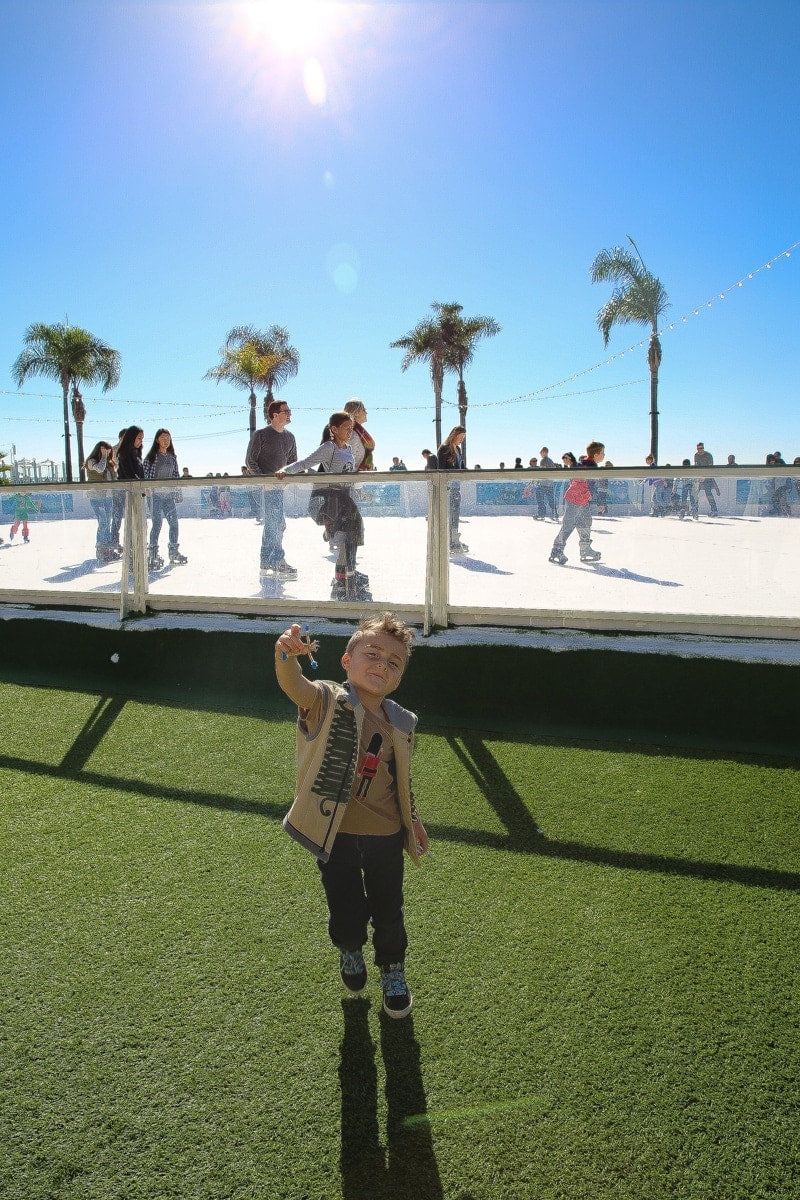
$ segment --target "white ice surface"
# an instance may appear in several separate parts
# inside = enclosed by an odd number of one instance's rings
[[[462,520],[461,535],[470,548],[467,556],[450,564],[450,603],[467,609],[526,608],[564,612],[677,613],[744,618],[778,617],[800,625],[800,522],[796,519],[724,515],[714,520],[704,516],[697,522],[641,517],[594,517],[593,544],[603,555],[599,565],[580,564],[576,533],[567,544],[568,565],[560,568],[546,561],[558,526],[554,521],[533,521],[528,513],[510,516],[473,515]],[[258,562],[261,528],[249,519],[210,520],[196,517],[180,520],[180,545],[190,562],[152,576],[149,588],[158,596],[296,600],[299,615],[305,602],[329,599],[334,560],[318,529],[306,516],[289,519],[284,541],[287,557],[300,571],[297,582],[259,581]],[[30,544],[8,541],[8,525],[0,529],[0,603],[5,590],[51,592],[54,605],[68,593],[119,593],[119,565],[97,567],[94,560],[95,519],[33,521]],[[494,629],[483,626],[438,632],[424,642],[430,648],[467,643],[540,646],[554,650],[593,648],[792,664],[800,662],[800,641],[777,639],[712,638],[672,635],[608,635],[566,630]],[[422,604],[427,526],[425,517],[371,516],[365,512],[365,545],[359,553],[358,567],[370,575],[373,599],[388,606]],[[286,625],[286,617],[185,614],[155,614],[130,628],[185,627],[271,633]],[[58,613],[60,619],[118,628],[118,616],[109,611]],[[352,624],[316,621],[314,633],[343,632]],[[6,605],[0,607],[0,616],[41,615],[42,611]],[[166,526],[160,540],[166,558]]]

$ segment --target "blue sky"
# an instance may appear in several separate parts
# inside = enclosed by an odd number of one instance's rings
[[[382,469],[395,453],[419,467],[421,447],[434,444],[432,389],[424,366],[400,370],[401,353],[388,347],[427,314],[432,301],[458,301],[467,315],[489,314],[503,326],[500,335],[481,344],[468,374],[470,458],[487,467],[536,454],[545,442],[557,455],[600,437],[615,465],[640,463],[650,444],[645,329],[616,328],[606,351],[594,317],[611,292],[588,277],[595,253],[632,237],[669,295],[660,383],[660,460],[677,463],[702,439],[720,461],[760,462],[777,447],[788,461],[800,453],[798,408],[800,251],[776,258],[799,241],[800,7],[795,0],[644,5],[623,0],[551,0],[511,3],[270,4],[5,0],[0,11],[0,160],[3,164],[0,317],[0,447],[23,457],[63,459],[59,388],[51,380],[31,379],[19,397],[10,372],[30,323],[68,321],[102,337],[122,354],[121,383],[107,397],[87,387],[86,448],[130,423],[171,429],[181,462],[195,474],[239,470],[247,443],[247,394],[203,380],[232,325],[284,325],[300,355],[300,374],[284,388],[301,454],[316,447],[325,417],[354,395],[364,400]],[[457,409],[444,406],[444,430],[457,422]],[[447,378],[444,400],[455,402],[455,380]]]

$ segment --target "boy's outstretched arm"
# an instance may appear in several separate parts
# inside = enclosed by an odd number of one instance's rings
[[[275,668],[277,680],[284,693],[300,708],[309,709],[317,696],[315,685],[303,675],[297,656],[307,653],[307,647],[301,636],[301,625],[294,623],[277,639],[275,647]]]

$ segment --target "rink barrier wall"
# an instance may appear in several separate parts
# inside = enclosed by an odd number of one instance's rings
[[[768,662],[715,656],[682,646],[667,654],[656,639],[627,639],[593,636],[590,645],[572,645],[552,635],[552,644],[497,643],[486,630],[486,644],[446,644],[447,634],[419,641],[411,657],[398,699],[421,715],[421,729],[469,729],[527,740],[596,740],[622,749],[635,746],[776,757],[800,764],[796,716],[800,679],[800,655]],[[0,679],[33,687],[61,688],[195,708],[287,717],[295,712],[277,686],[274,675],[274,642],[283,626],[277,621],[240,620],[235,628],[165,626],[159,617],[117,622],[107,616],[53,613],[46,615],[8,610],[0,614]],[[321,630],[318,678],[342,679],[340,660],[353,626]]]
[[[451,602],[448,542],[448,486],[456,482],[460,488],[462,516],[517,516],[531,511],[533,502],[522,495],[529,484],[552,484],[560,495],[565,491],[571,474],[564,472],[505,471],[372,473],[356,477],[362,510],[368,516],[427,516],[427,546],[422,604],[372,603],[373,610],[391,606],[406,619],[421,625],[425,634],[454,625],[502,626],[553,629],[678,633],[730,637],[772,637],[800,640],[800,611],[786,616],[742,616],[721,610],[713,613],[584,610],[579,608],[501,607],[455,604]],[[216,477],[165,482],[149,481],[146,489],[139,483],[26,485],[0,490],[0,521],[7,524],[12,516],[12,497],[19,493],[35,495],[51,518],[90,520],[93,516],[89,500],[94,486],[126,493],[125,560],[131,564],[131,572],[120,569],[119,583],[113,590],[97,591],[0,588],[0,603],[116,610],[123,620],[150,612],[225,612],[245,615],[292,613],[299,601],[265,597],[177,595],[151,592],[147,570],[145,492],[179,486],[182,493],[181,518],[210,516],[209,501],[212,487],[229,486],[233,507],[244,510],[250,492],[258,491],[261,485],[244,477]],[[797,467],[652,468],[653,474],[643,479],[640,469],[616,468],[592,473],[592,482],[607,482],[614,516],[643,515],[651,501],[652,480],[661,477],[700,480],[712,473],[719,489],[718,504],[720,515],[765,515],[772,482],[786,478],[796,505],[800,508],[800,481]],[[371,605],[363,602],[319,599],[299,602],[311,618],[339,616],[357,620]],[[298,476],[284,484],[287,517],[296,519],[306,514],[312,478]],[[402,487],[412,482],[426,487]]]

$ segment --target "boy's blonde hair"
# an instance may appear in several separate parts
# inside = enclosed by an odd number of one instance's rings
[[[390,612],[386,611],[379,616],[374,616],[363,619],[349,640],[346,649],[346,653],[350,654],[359,641],[371,633],[384,633],[395,639],[404,646],[406,654],[406,663],[410,655],[415,634],[413,629]]]

